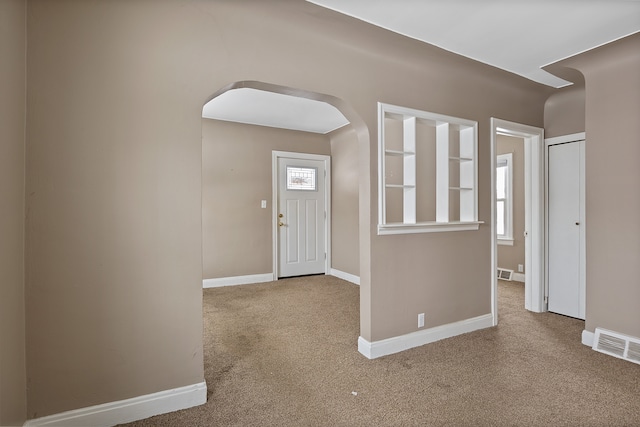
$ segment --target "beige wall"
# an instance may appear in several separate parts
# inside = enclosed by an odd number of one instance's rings
[[[638,140],[640,131],[640,34],[636,34],[609,45],[561,62],[563,66],[577,69],[584,74],[586,90],[586,243],[587,259],[586,330],[593,331],[597,326],[640,338],[640,287],[637,280],[640,275],[640,192],[637,187],[640,182],[640,169],[637,164],[640,157],[640,144]]]
[[[544,101],[552,90],[515,76],[298,0],[189,2],[33,0],[28,3],[27,192],[27,316],[28,416],[34,417],[155,392],[202,381],[202,167],[201,106],[220,88],[238,80],[257,80],[334,96],[347,110],[347,117],[357,119],[360,223],[361,336],[374,341],[416,331],[416,313],[425,312],[427,328],[489,313],[491,294],[490,178],[491,170],[489,122],[490,116],[542,127]],[[376,102],[380,101],[475,120],[479,122],[479,219],[485,222],[478,231],[377,237],[377,167]]]
[[[497,140],[497,154],[501,154],[512,153],[513,197],[513,234],[514,242],[513,246],[498,245],[498,267],[505,268],[518,272],[518,264],[525,265],[525,243],[524,239],[525,217],[525,197],[524,174],[524,140],[520,138],[498,135]]]
[[[331,150],[328,136],[319,134],[203,119],[202,124],[202,221],[203,243],[203,279],[273,273],[272,254],[272,150],[329,155]],[[260,200],[267,200],[267,209],[261,209]]]
[[[0,426],[20,425],[24,422],[26,415],[25,322],[24,287],[24,201],[25,149],[25,106],[26,84],[25,80],[26,36],[25,20],[26,16],[26,2],[21,0],[3,0],[0,4],[0,77],[0,264]]]
[[[189,49],[191,40],[197,45],[202,23],[201,14],[180,2],[152,2],[67,1],[28,1],[27,126],[27,339],[28,414],[31,418],[203,382],[202,315],[201,170],[201,113],[203,101],[212,93],[200,55],[206,47]]]
[[[545,138],[549,138],[577,133],[585,132],[585,87],[583,79],[578,78],[576,83],[571,86],[561,89],[556,93],[550,96],[545,103],[544,120]]]
[[[358,228],[359,218],[359,194],[358,142],[354,130],[351,126],[347,126],[331,133],[330,138],[332,162],[332,194],[332,250],[332,268],[356,276],[360,276],[359,255],[359,232]]]
[[[539,86],[526,88],[496,75],[473,64],[456,66],[443,59],[434,60],[435,52],[426,52],[419,57],[425,59],[426,63],[420,61],[423,72],[418,76],[408,72],[393,86],[404,94],[404,99],[382,95],[379,100],[477,121],[479,125],[478,156],[479,220],[485,221],[478,231],[387,236],[372,236],[371,335],[362,334],[365,339],[375,341],[417,331],[417,313],[426,313],[425,328],[433,327],[490,313],[491,265],[491,201],[490,190],[491,162],[489,126],[490,118],[495,117],[536,126],[542,126],[542,102],[547,93]],[[519,96],[527,98],[530,102],[517,101]],[[416,86],[410,82],[423,82]],[[375,121],[369,128],[375,129]],[[371,206],[375,216],[376,207]]]

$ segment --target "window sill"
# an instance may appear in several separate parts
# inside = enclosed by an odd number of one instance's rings
[[[482,221],[475,221],[473,222],[448,222],[444,223],[434,222],[426,222],[414,224],[395,223],[391,224],[378,224],[378,235],[407,234],[438,232],[463,231],[479,230],[479,225],[485,223]]]
[[[506,238],[498,238],[497,240],[497,244],[499,245],[512,246],[514,245],[514,239]]]

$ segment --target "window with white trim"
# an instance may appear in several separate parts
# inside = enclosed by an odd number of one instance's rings
[[[477,207],[477,122],[403,107],[379,103],[379,209],[378,234],[395,234],[444,231],[478,230],[479,225]]]
[[[497,156],[496,177],[496,225],[498,244],[513,245],[513,195],[512,188],[513,184],[512,153],[502,154]]]

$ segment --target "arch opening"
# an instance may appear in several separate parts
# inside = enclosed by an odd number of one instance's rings
[[[222,87],[206,100],[203,109],[202,129],[203,147],[203,174],[202,187],[203,209],[202,216],[203,238],[203,284],[206,288],[208,283],[213,286],[270,281],[274,272],[260,267],[250,267],[241,260],[241,265],[220,273],[206,271],[207,258],[213,253],[211,244],[213,240],[218,248],[226,243],[240,246],[252,251],[259,247],[265,250],[264,243],[256,244],[257,233],[251,237],[241,236],[229,237],[228,231],[234,228],[227,225],[225,235],[211,231],[209,225],[225,223],[231,218],[251,222],[251,216],[247,213],[257,211],[262,225],[260,236],[271,238],[270,228],[274,221],[270,204],[272,199],[270,192],[263,187],[261,195],[247,196],[239,204],[237,199],[230,200],[232,189],[223,190],[231,182],[248,188],[259,183],[264,184],[265,167],[264,158],[258,159],[259,153],[247,147],[243,149],[237,142],[248,140],[255,144],[264,136],[267,142],[287,135],[301,143],[309,143],[316,152],[322,138],[326,143],[327,154],[336,155],[336,147],[343,147],[345,143],[352,145],[352,149],[339,153],[351,168],[348,179],[352,186],[350,192],[351,196],[356,196],[354,218],[349,225],[342,224],[342,228],[355,230],[355,245],[357,254],[357,267],[346,272],[333,267],[340,264],[339,251],[334,251],[326,273],[358,283],[360,287],[360,334],[370,329],[369,291],[370,251],[370,184],[369,131],[364,122],[348,103],[337,97],[310,91],[256,81],[239,81]],[[272,94],[294,99],[294,104],[299,106],[307,101],[332,113],[334,121],[319,130],[300,129],[274,126],[249,119],[242,121],[207,117],[205,110],[210,101],[221,98],[233,91],[237,93],[259,92],[265,96],[260,107],[265,108],[264,101],[274,99]],[[209,158],[218,158],[218,167],[211,169],[206,163]],[[268,146],[268,151],[283,149],[281,145]],[[217,192],[213,197],[206,193],[214,186]],[[271,250],[266,258],[272,261],[276,254]],[[223,148],[215,145],[222,140],[227,140]],[[244,170],[234,170],[238,164],[244,164]],[[254,162],[262,166],[252,168],[248,165]],[[307,116],[308,121],[313,127],[313,117]],[[341,244],[332,238],[333,246]],[[334,228],[332,234],[342,234]],[[335,202],[331,211],[338,210]],[[334,173],[333,181],[340,180]],[[225,156],[234,161],[224,161]],[[331,197],[338,197],[335,191]]]

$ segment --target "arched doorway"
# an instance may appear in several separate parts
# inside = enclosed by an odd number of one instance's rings
[[[263,182],[269,179],[264,173],[271,165],[271,155],[265,167],[264,146],[255,145],[262,152],[249,148],[231,147],[235,145],[234,138],[256,141],[256,126],[246,119],[244,124],[228,122],[218,127],[226,127],[226,133],[217,133],[212,139],[206,134],[210,131],[217,132],[208,122],[219,121],[203,119],[203,262],[205,269],[203,276],[204,286],[221,286],[269,281],[273,279],[273,269],[264,265],[273,266],[272,252],[265,248],[265,241],[272,242],[272,226],[276,220],[269,205],[272,199]],[[339,112],[349,123],[337,130],[329,130],[323,138],[327,141],[329,154],[338,155],[334,147],[344,148],[348,144],[352,144],[350,149],[339,151],[344,161],[339,165],[344,178],[334,175],[334,180],[351,183],[344,198],[350,200],[351,208],[340,210],[339,215],[351,214],[350,220],[339,225],[339,239],[331,238],[334,245],[340,245],[341,255],[335,251],[326,273],[361,284],[360,293],[361,307],[367,307],[369,298],[369,256],[361,251],[369,251],[370,231],[369,132],[364,122],[346,102],[334,96],[255,81],[243,81],[230,84],[215,92],[208,100],[212,100],[239,89],[246,89],[314,101]],[[255,264],[251,265],[239,255],[244,250],[270,252]],[[247,191],[240,199],[229,184],[234,182],[241,183],[246,187],[259,185],[263,188],[254,192]],[[275,129],[259,123],[260,135],[273,139],[282,135],[282,129]],[[260,231],[255,233],[243,233],[242,239],[233,230],[241,230],[242,220],[246,224],[260,224]],[[318,139],[307,131],[289,130],[297,138],[306,139],[312,146]],[[216,257],[217,266],[224,265],[227,269],[222,272],[207,268],[207,258]],[[368,311],[361,309],[361,327],[369,328]],[[218,166],[211,171],[204,162],[208,158],[215,158]],[[346,264],[340,264],[345,254],[358,254]],[[339,240],[352,244],[356,251],[346,250]],[[214,195],[205,195],[210,186],[215,186],[218,193]],[[215,140],[227,139],[224,148],[215,146]],[[234,248],[231,254],[223,252],[222,247]],[[216,241],[214,251],[208,246],[211,241]],[[344,230],[352,232],[351,237],[345,236]],[[338,206],[335,202],[333,206],[334,214]],[[268,147],[268,151],[282,148]],[[232,197],[234,201],[234,207],[229,202]],[[355,263],[356,269],[348,268]],[[215,206],[212,212],[208,206]],[[334,191],[333,198],[339,197]]]

